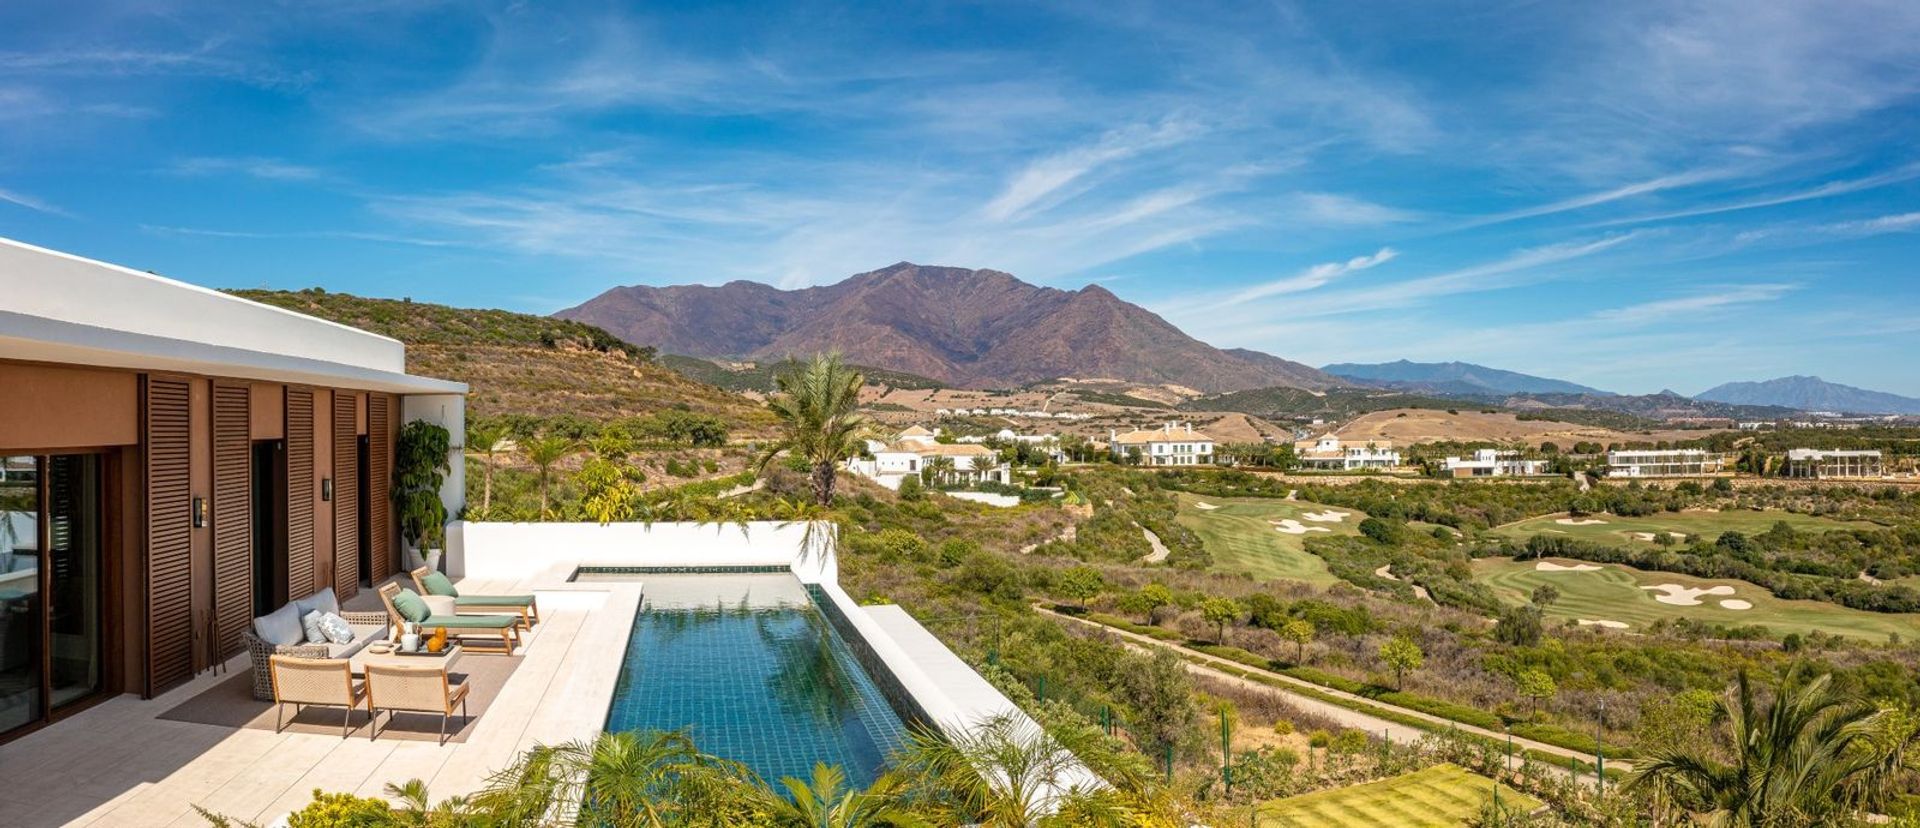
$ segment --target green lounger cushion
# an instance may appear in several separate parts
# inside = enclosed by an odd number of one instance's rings
[[[428,594],[439,596],[458,596],[459,594],[450,580],[444,574],[437,572],[430,572],[420,579],[420,584]]]
[[[411,622],[419,623],[428,618],[431,613],[429,608],[422,598],[411,590],[402,589],[392,597],[393,607],[402,617]]]
[[[535,601],[535,595],[473,595],[457,596],[455,602],[456,606],[513,607],[531,606]]]
[[[451,629],[497,629],[518,626],[519,618],[515,616],[493,615],[433,615],[420,622],[422,628],[429,629],[437,627],[445,627]]]

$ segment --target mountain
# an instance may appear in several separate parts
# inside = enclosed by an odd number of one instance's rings
[[[1605,394],[1597,389],[1562,380],[1540,377],[1463,362],[1418,363],[1404,360],[1386,363],[1341,363],[1324,366],[1323,371],[1344,379],[1401,390],[1469,396],[1502,395],[1521,393],[1554,393]]]
[[[581,323],[501,310],[459,308],[413,301],[370,298],[314,289],[299,291],[232,290],[235,295],[400,339],[407,347],[407,369],[413,373],[469,383],[469,417],[511,414],[550,416],[571,413],[597,421],[678,409],[716,415],[738,431],[757,434],[770,428],[772,416],[747,398],[690,378],[657,363],[653,350],[634,346],[598,328]]]
[[[1253,351],[1217,349],[1192,338],[1158,316],[1092,284],[1073,292],[1031,285],[1003,272],[900,263],[828,285],[789,291],[742,280],[719,286],[619,286],[555,316],[602,327],[628,342],[676,354],[771,361],[825,351],[839,351],[850,361],[927,377],[958,387],[1009,387],[1062,377],[1111,378],[1154,384],[1171,383],[1211,392],[1278,386],[1325,389],[1342,383],[1311,367]]]
[[[1824,411],[1869,414],[1920,414],[1920,399],[1828,382],[1813,376],[1788,376],[1760,382],[1733,382],[1720,385],[1696,395],[1697,399],[1739,404],[1783,406],[1804,411]]]

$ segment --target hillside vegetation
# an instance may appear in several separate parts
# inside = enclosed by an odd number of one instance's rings
[[[793,359],[755,363],[752,367],[734,368],[709,359],[675,354],[665,354],[656,359],[660,365],[697,381],[735,392],[749,391],[765,393],[774,389],[776,376],[797,363]],[[867,385],[912,390],[932,390],[944,387],[939,381],[911,373],[861,365],[852,365],[864,377]]]
[[[653,349],[631,345],[592,325],[500,310],[467,309],[414,301],[371,298],[310,289],[299,291],[235,290],[234,295],[397,338],[406,344],[408,372],[469,383],[468,409],[470,418],[512,414],[546,417],[569,414],[593,420],[607,420],[675,409],[707,413],[723,419],[735,432],[760,433],[770,424],[770,416],[754,402],[656,364]]]

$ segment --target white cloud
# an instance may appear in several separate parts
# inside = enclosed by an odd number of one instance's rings
[[[1796,289],[1798,285],[1782,283],[1761,283],[1727,286],[1710,292],[1687,296],[1649,301],[1632,305],[1601,310],[1591,314],[1590,319],[1610,327],[1616,325],[1639,326],[1675,317],[1689,317],[1728,306],[1772,301]]]
[[[49,203],[35,197],[15,191],[0,188],[0,202],[5,202],[36,211],[61,216],[71,216],[67,212]]]
[[[1873,234],[1897,232],[1920,229],[1920,211],[1900,214],[1888,215],[1871,219],[1831,224],[1826,227],[1829,231],[1842,233]]]
[[[1383,205],[1357,198],[1333,193],[1304,193],[1299,196],[1300,209],[1297,214],[1299,219],[1318,224],[1356,226],[1373,226],[1410,221],[1418,216],[1413,212]]]
[[[173,172],[184,175],[205,175],[225,173],[237,173],[264,180],[283,181],[303,181],[319,179],[323,173],[317,168],[265,157],[245,157],[225,158],[204,157],[186,159],[174,165]]]
[[[1227,299],[1222,305],[1233,305],[1277,295],[1301,292],[1316,289],[1348,274],[1369,269],[1395,259],[1398,255],[1397,251],[1389,247],[1384,247],[1372,254],[1355,257],[1343,262],[1331,262],[1314,265],[1293,276],[1265,283],[1237,292]]]
[[[1735,173],[1726,169],[1703,169],[1689,171],[1636,182],[1602,191],[1581,195],[1536,206],[1500,213],[1468,221],[1461,228],[1483,226],[1578,210],[1622,200],[1731,177]]]
[[[1192,138],[1200,132],[1198,125],[1185,120],[1169,120],[1153,126],[1137,126],[1108,133],[1094,144],[1061,152],[1033,161],[1012,177],[998,195],[982,208],[983,216],[994,221],[1005,221],[1020,217],[1058,191],[1101,167],[1145,152],[1170,146]]]
[[[1511,277],[1532,272],[1544,267],[1590,256],[1612,249],[1633,239],[1636,234],[1626,233],[1588,241],[1558,243],[1518,251],[1504,258],[1439,274],[1366,288],[1302,298],[1289,308],[1289,314],[1302,316],[1329,315],[1373,311],[1405,306],[1424,300],[1442,296],[1502,289],[1515,286],[1518,282]]]
[[[1832,181],[1807,189],[1757,198],[1662,213],[1601,222],[1595,226],[1612,226],[1646,223],[1726,213],[1807,201],[1874,189],[1920,177],[1920,163],[1911,163],[1894,169],[1858,178]]]

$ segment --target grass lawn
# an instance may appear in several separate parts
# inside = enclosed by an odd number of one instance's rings
[[[1729,530],[1754,535],[1766,531],[1782,520],[1799,531],[1822,531],[1841,528],[1877,528],[1878,524],[1862,521],[1842,521],[1777,510],[1760,511],[1739,510],[1735,511],[1700,511],[1668,512],[1642,517],[1623,517],[1607,514],[1590,515],[1582,518],[1569,518],[1565,515],[1552,515],[1528,519],[1500,527],[1495,533],[1522,541],[1536,534],[1563,535],[1583,540],[1614,545],[1652,545],[1652,541],[1635,533],[1657,534],[1662,531],[1710,540]],[[1570,524],[1560,520],[1576,521]]]
[[[1777,635],[1795,632],[1803,634],[1816,630],[1882,641],[1892,632],[1910,640],[1920,635],[1920,615],[1866,612],[1819,601],[1777,599],[1769,591],[1750,582],[1727,579],[1703,579],[1675,573],[1647,571],[1611,564],[1594,564],[1548,557],[1547,563],[1566,566],[1600,566],[1596,571],[1542,571],[1535,560],[1519,562],[1503,558],[1488,558],[1474,562],[1475,579],[1490,585],[1503,600],[1516,604],[1528,602],[1532,591],[1541,584],[1553,584],[1562,596],[1544,611],[1551,618],[1619,621],[1629,624],[1628,632],[1659,620],[1685,618],[1726,625],[1755,624],[1767,626]],[[1671,583],[1692,588],[1731,586],[1734,595],[1698,595],[1698,606],[1679,606],[1655,600],[1656,592],[1641,587]],[[1749,601],[1751,609],[1738,610],[1721,607],[1721,600]]]
[[[1492,798],[1494,781],[1450,764],[1443,764],[1384,780],[1271,801],[1260,807],[1259,825],[1265,828],[1380,828],[1404,826],[1434,827],[1468,825]],[[1539,801],[1501,785],[1500,802],[1522,814],[1542,807]]]
[[[1356,525],[1366,516],[1355,510],[1273,498],[1220,498],[1199,496],[1177,492],[1180,503],[1179,521],[1197,534],[1213,559],[1213,569],[1225,572],[1245,572],[1259,579],[1288,579],[1328,585],[1339,580],[1328,571],[1324,560],[1304,550],[1304,541],[1307,537],[1357,534]],[[1294,520],[1299,526],[1327,530],[1294,534],[1280,531],[1271,521]],[[1347,512],[1340,522],[1312,521],[1305,518],[1308,513],[1323,514],[1329,512]],[[1216,508],[1203,509],[1202,504]]]

